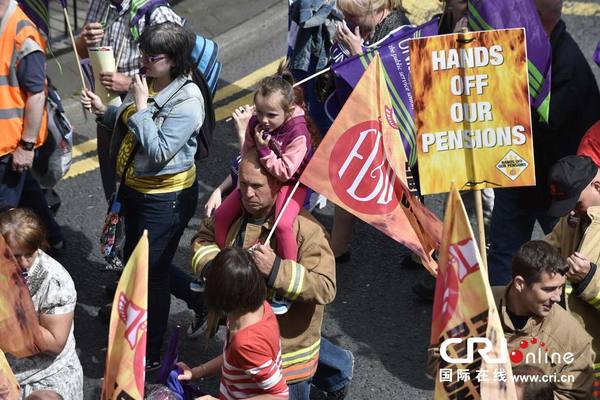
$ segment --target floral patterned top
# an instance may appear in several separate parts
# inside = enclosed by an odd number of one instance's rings
[[[42,353],[25,358],[19,359],[7,356],[10,365],[18,380],[22,390],[22,398],[26,397],[35,390],[50,389],[60,394],[66,399],[83,399],[83,371],[75,350],[75,341],[73,333],[73,326],[64,348],[61,353],[57,355]],[[35,261],[27,273],[26,280],[31,294],[34,307],[38,314],[47,314],[56,315],[74,312],[77,298],[75,287],[71,277],[62,265],[41,250],[39,250]]]

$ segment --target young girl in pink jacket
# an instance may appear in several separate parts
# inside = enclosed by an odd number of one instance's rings
[[[254,96],[255,114],[250,118],[242,151],[242,157],[255,147],[262,164],[268,172],[283,184],[278,194],[275,206],[275,220],[279,215],[285,202],[308,162],[312,154],[311,133],[312,127],[304,110],[301,89],[293,89],[293,77],[283,63],[275,75],[267,77],[260,81]],[[305,186],[299,185],[275,230],[277,242],[277,255],[283,259],[297,260],[297,244],[293,229],[293,224],[304,202],[307,190]],[[235,189],[215,212],[215,234],[217,243],[223,246],[229,228],[241,212],[241,206],[239,189]],[[286,313],[287,308],[274,305],[274,313]]]

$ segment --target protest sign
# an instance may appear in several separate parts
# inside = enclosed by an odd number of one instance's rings
[[[414,113],[417,130],[417,145],[422,194],[448,192],[451,180],[461,190],[535,185],[535,175],[527,71],[527,62],[524,28],[479,32],[470,32],[415,39],[410,41],[411,75],[414,99]]]

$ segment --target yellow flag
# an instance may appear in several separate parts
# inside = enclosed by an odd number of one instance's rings
[[[436,376],[435,399],[452,399],[461,398],[505,400],[516,400],[516,396],[507,346],[485,267],[482,262],[461,197],[453,186],[450,191],[445,213],[443,232],[433,311],[431,344],[439,349],[439,363]]]
[[[7,400],[15,400],[20,398],[20,387],[17,380],[12,371],[8,363],[4,353],[0,349],[0,387],[5,386],[8,388],[8,394]]]
[[[131,255],[122,273],[113,301],[109,334],[108,348],[102,392],[102,400],[132,399],[142,400],[144,396],[145,362],[147,327],[148,272],[148,255],[149,249],[147,231],[144,232],[135,249]]]

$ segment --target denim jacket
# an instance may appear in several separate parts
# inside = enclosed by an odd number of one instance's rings
[[[289,16],[290,20],[294,21],[300,27],[290,57],[290,68],[305,71],[309,71],[311,64],[316,66],[316,71],[323,69],[328,63],[329,52],[332,42],[332,36],[335,31],[334,27],[332,23],[333,19],[342,19],[341,15],[335,7],[336,2],[332,0],[295,0],[290,6]]]
[[[101,123],[108,127],[114,127],[110,147],[111,162],[115,165],[119,148],[127,132],[131,130],[140,144],[134,159],[134,171],[136,176],[156,176],[181,172],[185,171],[192,167],[197,145],[196,137],[205,117],[204,102],[200,89],[194,84],[183,85],[188,80],[187,76],[182,75],[174,80],[154,97],[149,99],[148,106],[145,110],[138,111],[129,118],[127,125],[122,122],[121,115],[126,108],[135,101],[130,91],[120,107],[109,106]],[[162,107],[154,119],[153,116],[160,107]]]

